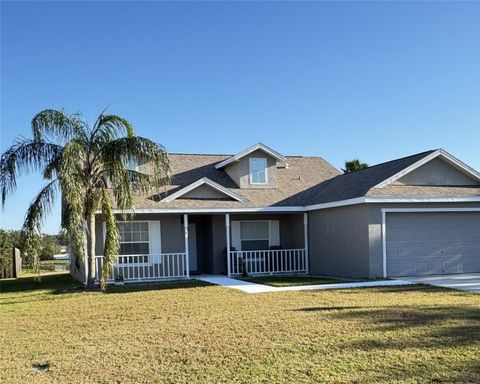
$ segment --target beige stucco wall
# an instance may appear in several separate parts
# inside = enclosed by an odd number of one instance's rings
[[[479,183],[456,169],[439,158],[435,158],[427,163],[397,180],[397,183],[405,185],[428,185],[449,186],[478,185]]]
[[[262,151],[257,150],[235,162],[229,165],[225,169],[225,171],[240,188],[275,188],[277,184],[277,170],[276,166],[277,162],[276,159]],[[249,175],[250,171],[250,158],[267,158],[267,184],[250,184],[250,179]]]

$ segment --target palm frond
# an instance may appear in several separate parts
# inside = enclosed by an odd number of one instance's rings
[[[105,145],[102,149],[101,155],[104,164],[111,168],[114,167],[124,170],[126,166],[120,167],[120,162],[124,165],[132,161],[138,164],[144,164],[148,163],[148,173],[152,178],[152,187],[157,187],[165,184],[169,182],[171,171],[171,165],[166,151],[163,146],[143,137],[128,137],[115,140]]]
[[[51,143],[40,141],[34,141],[30,139],[21,138],[16,140],[13,145],[2,154],[0,162],[0,186],[2,198],[2,205],[4,205],[8,196],[15,191],[17,184],[17,177],[26,173],[38,171],[47,166],[62,153],[62,146]]]
[[[84,262],[84,258],[86,250],[86,224],[84,218],[83,208],[81,206],[70,204],[64,204],[62,208],[62,228],[66,231],[69,242],[69,252],[75,257],[75,265],[78,269]]]
[[[23,226],[22,231],[27,234],[37,233],[41,233],[41,227],[47,215],[50,214],[58,191],[58,180],[56,179],[46,185],[38,194],[29,206]]]
[[[74,138],[86,140],[87,127],[85,123],[78,114],[66,114],[65,112],[51,109],[46,109],[34,116],[31,123],[32,127],[33,137],[36,142],[50,138],[59,140],[62,143]]]
[[[135,136],[135,133],[133,127],[129,121],[116,115],[107,115],[101,114],[95,123],[94,127],[92,131],[92,137],[94,142],[100,144],[107,143],[117,139],[122,136],[131,137]]]
[[[58,175],[63,153],[63,149],[60,153],[47,164],[43,170],[42,175],[45,180],[49,180],[53,179],[54,176],[58,176]]]
[[[86,248],[86,207],[85,203],[87,190],[86,185],[89,176],[85,174],[85,166],[87,157],[86,150],[84,143],[76,140],[71,140],[65,145],[60,163],[57,169],[59,175],[63,201],[62,224],[68,235],[70,247],[70,252],[75,256],[75,263],[77,267],[83,264]]]
[[[107,280],[111,270],[111,267],[115,261],[117,255],[118,255],[120,247],[120,237],[118,232],[116,218],[113,209],[109,194],[104,187],[102,190],[102,212],[106,225],[106,234],[103,258],[102,272],[100,284],[102,289],[105,289]]]

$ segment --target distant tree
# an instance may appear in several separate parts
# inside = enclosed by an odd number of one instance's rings
[[[12,262],[12,251],[13,245],[11,235],[6,231],[2,229],[0,229],[0,267],[6,267],[4,268],[10,267],[10,266]]]
[[[58,243],[62,246],[68,246],[68,237],[66,231],[62,230],[56,235],[56,236]]]
[[[55,254],[59,254],[61,251],[61,247],[57,239],[57,235],[42,235],[40,242],[40,247],[39,254],[40,260],[51,260]]]
[[[354,160],[346,161],[343,169],[341,170],[345,173],[348,173],[368,168],[369,165],[366,163],[361,162],[359,159],[352,159]]]
[[[35,244],[46,216],[51,212],[54,202],[61,192],[63,205],[62,226],[69,236],[69,250],[75,257],[77,265],[82,264],[86,253],[88,260],[88,285],[92,286],[95,281],[95,213],[101,210],[106,226],[106,235],[101,280],[101,285],[104,289],[110,269],[118,254],[120,247],[114,206],[120,209],[134,209],[134,192],[146,193],[168,182],[170,171],[169,159],[164,148],[148,139],[136,136],[131,123],[121,117],[102,113],[91,127],[79,114],[67,114],[62,111],[52,110],[43,110],[32,119],[32,138],[20,137],[2,154],[0,164],[0,193],[3,206],[8,197],[16,190],[18,176],[31,172],[40,172],[47,183],[29,206],[23,228],[26,235],[26,252],[38,263],[38,248]],[[128,165],[131,161],[149,163],[149,174],[129,169]]]
[[[25,238],[24,233],[20,230],[10,230],[8,232],[11,237],[13,247],[18,248],[20,251],[22,256],[24,255],[25,249]]]

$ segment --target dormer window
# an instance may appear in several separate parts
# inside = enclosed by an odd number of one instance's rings
[[[267,184],[267,158],[250,158],[250,184]]]

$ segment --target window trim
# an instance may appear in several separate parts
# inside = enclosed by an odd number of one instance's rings
[[[249,180],[251,185],[267,185],[268,183],[268,163],[267,158],[263,157],[253,157],[249,159]],[[265,176],[265,181],[263,182],[253,182],[252,173],[252,161],[255,160],[264,160],[265,162],[265,172],[264,170]]]
[[[120,263],[120,265],[152,265],[152,259],[153,261],[151,252],[150,229],[150,223],[149,221],[141,220],[131,220],[129,221],[117,221],[117,226],[118,224],[131,223],[146,223],[147,227],[148,241],[122,241],[120,238],[119,245],[123,243],[148,243],[148,254],[140,254],[122,255],[120,254],[116,256],[147,256],[147,262],[139,263]],[[104,239],[105,241],[105,237],[104,235]]]
[[[263,241],[267,240],[268,242],[268,247],[270,248],[271,241],[270,232],[270,220],[240,220],[240,245],[243,252],[242,242],[245,241]],[[241,231],[241,227],[242,223],[260,223],[267,223],[268,231],[268,237],[265,239],[246,239],[242,238]]]

